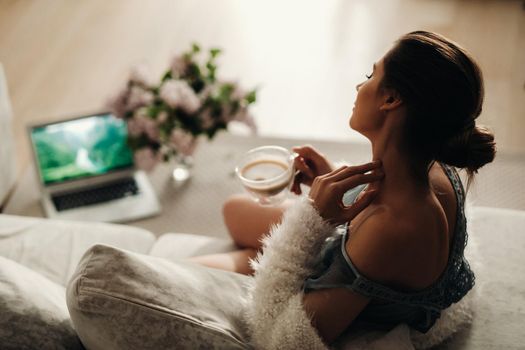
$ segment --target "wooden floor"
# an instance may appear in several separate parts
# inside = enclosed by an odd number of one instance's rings
[[[437,31],[461,43],[477,57],[485,74],[486,88],[486,102],[480,122],[491,126],[495,130],[500,151],[525,155],[525,14],[522,1],[466,0],[388,0],[285,0],[246,1],[242,0],[92,0],[88,1],[52,0],[0,0],[0,59],[6,71],[15,117],[14,129],[20,168],[28,161],[28,144],[24,130],[25,124],[68,116],[101,108],[107,99],[123,82],[131,65],[140,62],[147,62],[156,77],[165,69],[172,53],[188,48],[194,40],[205,47],[220,46],[225,52],[220,61],[220,76],[238,80],[247,87],[260,86],[260,92],[255,114],[262,135],[335,140],[350,140],[360,138],[348,129],[347,120],[356,95],[355,86],[370,70],[372,65],[399,35],[417,29]]]

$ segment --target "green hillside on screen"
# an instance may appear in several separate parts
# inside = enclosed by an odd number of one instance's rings
[[[126,143],[127,132],[125,123],[108,115],[69,121],[33,129],[32,136],[35,147],[41,174],[45,183],[49,183],[89,176],[102,174],[112,170],[132,165],[132,155]]]

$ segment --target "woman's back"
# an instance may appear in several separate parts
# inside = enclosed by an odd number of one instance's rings
[[[367,249],[364,245],[376,244],[370,239],[387,239],[392,249],[388,250],[394,254],[388,266],[379,266],[380,274],[372,277],[377,281],[402,290],[413,291],[421,290],[430,286],[437,280],[446,268],[455,228],[457,205],[456,193],[448,177],[439,163],[435,163],[429,173],[430,191],[423,192],[416,188],[410,189],[411,185],[407,184],[407,190],[401,189],[401,193],[391,198],[381,198],[377,203],[373,203],[352,220],[349,227],[351,233],[346,243],[346,250],[350,257],[363,255],[354,254],[356,249]],[[362,232],[359,227],[373,220],[380,221],[394,237],[384,237],[383,232],[376,232],[368,237],[361,237],[367,232]],[[367,261],[354,261],[357,267],[363,267],[362,271],[366,276],[366,271],[371,262]]]
[[[330,288],[345,288],[371,298],[371,302],[355,320],[354,325],[358,327],[388,329],[403,322],[423,332],[429,329],[440,315],[440,311],[462,298],[474,285],[474,276],[463,255],[467,237],[464,210],[464,192],[458,175],[452,167],[435,165],[431,172],[430,179],[434,192],[438,193],[435,204],[428,200],[417,203],[418,208],[414,210],[406,210],[415,207],[414,202],[410,202],[404,207],[407,214],[388,209],[382,209],[390,212],[388,216],[366,213],[362,216],[389,217],[391,221],[382,224],[383,226],[410,227],[409,220],[414,220],[413,231],[406,235],[401,231],[388,229],[389,233],[394,232],[399,235],[385,237],[378,231],[375,240],[384,239],[380,242],[366,241],[363,236],[366,232],[362,231],[357,233],[350,226],[342,236],[334,236],[328,240],[322,254],[318,272],[311,276],[304,284],[305,292]],[[386,257],[374,253],[373,243],[378,243]],[[441,221],[441,231],[432,228],[434,216]],[[396,252],[397,256],[392,256],[392,252]],[[454,227],[449,232],[449,225]],[[354,194],[352,200],[358,195]]]

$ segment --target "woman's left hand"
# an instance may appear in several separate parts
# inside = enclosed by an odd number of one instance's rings
[[[357,166],[344,166],[324,175],[316,177],[312,185],[309,196],[322,218],[331,224],[338,225],[351,221],[359,213],[370,204],[377,193],[377,189],[371,190],[367,190],[351,205],[345,206],[342,201],[344,193],[356,186],[381,180],[384,176],[380,161],[374,161],[369,163]]]

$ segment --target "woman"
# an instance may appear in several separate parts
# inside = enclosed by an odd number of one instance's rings
[[[349,126],[371,140],[373,162],[359,166],[334,168],[322,154],[308,146],[295,148],[295,165],[300,171],[294,182],[293,191],[300,194],[300,184],[312,186],[309,194],[289,208],[262,208],[242,197],[231,198],[224,206],[225,221],[234,240],[244,249],[229,255],[200,257],[195,260],[207,265],[247,273],[255,272],[246,315],[254,345],[264,348],[324,348],[350,327],[389,329],[402,322],[421,332],[428,331],[444,309],[461,299],[474,285],[474,276],[462,253],[467,240],[464,210],[464,191],[454,167],[467,170],[469,184],[479,168],[495,159],[495,145],[492,133],[474,123],[482,110],[483,86],[481,71],[470,55],[456,44],[437,34],[420,31],[403,35],[386,55],[375,63],[371,74],[357,86],[358,93]],[[345,224],[343,234],[334,233],[334,227]]]

